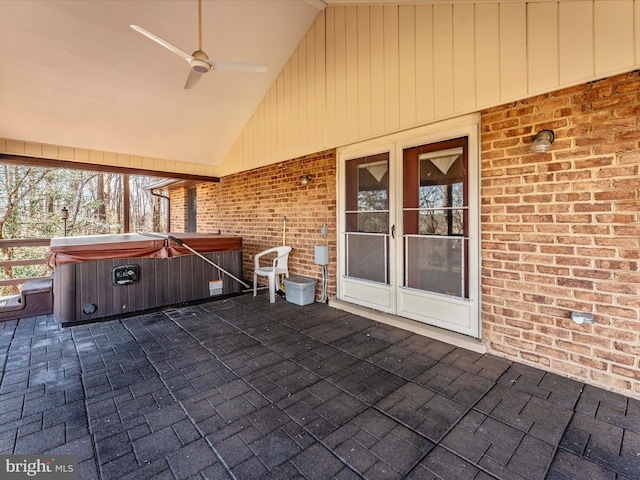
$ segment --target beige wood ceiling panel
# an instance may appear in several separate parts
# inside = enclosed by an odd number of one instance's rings
[[[337,127],[336,116],[337,100],[336,96],[337,92],[336,81],[336,50],[335,15],[337,9],[332,8],[325,11],[325,29],[326,33],[325,54],[325,93],[326,97],[325,112],[325,138],[326,144],[337,144]]]
[[[499,51],[500,40],[499,31],[499,4],[475,4],[475,59],[476,67],[475,72],[476,78],[475,87],[478,103],[487,105],[496,104],[500,99],[500,57],[495,53]]]
[[[267,124],[266,112],[268,107],[266,102],[263,102],[260,106],[257,113],[258,117],[257,127],[255,137],[257,142],[254,147],[253,154],[256,160],[257,165],[260,166],[267,164],[266,159],[269,146],[266,134]],[[260,148],[263,144],[266,148]]]
[[[276,117],[277,115],[277,158],[279,159],[286,158],[284,149],[285,141],[285,134],[286,128],[285,128],[284,87],[284,75],[281,73],[276,83],[276,103],[275,107],[277,110]]]
[[[297,123],[298,127],[297,143],[296,150],[306,149],[308,145],[308,131],[310,127],[308,123],[308,107],[309,97],[313,95],[309,88],[308,84],[309,80],[307,76],[307,43],[308,35],[301,43],[299,48],[298,63],[298,112],[299,118]]]
[[[572,2],[560,3],[558,16],[559,20],[558,30],[559,46],[559,84],[568,84],[591,77],[594,71],[593,5],[591,1]]]
[[[384,12],[382,6],[372,6],[369,11],[370,27],[370,35],[371,55],[370,59],[371,77],[371,136],[382,135],[385,131],[385,75],[381,73],[386,69],[384,50]]]
[[[454,112],[461,112],[472,111],[476,105],[476,96],[475,81],[476,77],[475,54],[475,23],[474,6],[470,4],[454,4],[453,9],[453,56],[454,96]]]
[[[372,99],[371,80],[373,74],[371,68],[371,38],[370,29],[371,21],[369,15],[369,7],[363,6],[357,7],[357,42],[358,96],[358,138],[367,138],[371,136],[371,117],[373,98]]]
[[[415,23],[415,10],[414,6],[399,6],[399,25],[399,91],[400,127],[403,128],[416,124],[416,54]]]
[[[277,83],[275,83],[270,90],[268,97],[269,101],[268,115],[267,148],[267,155],[265,159],[266,164],[271,164],[277,162],[278,158],[277,156],[279,135],[278,128],[278,124]]]
[[[634,19],[640,18],[634,0],[588,1],[567,2],[464,2],[406,5],[333,6],[324,12],[310,30],[278,80],[275,101],[270,102],[277,111],[254,118],[252,122],[277,122],[277,146],[268,142],[274,127],[266,124],[259,135],[251,136],[263,148],[277,153],[266,152],[263,157],[266,163],[291,158],[393,132],[597,78],[602,75],[637,68],[634,57],[637,40],[634,35]],[[247,144],[241,153],[248,154],[250,150]]]
[[[0,2],[0,56],[2,60],[0,94],[4,120],[0,119],[2,136],[36,142],[99,150],[125,152],[134,156],[164,158],[186,163],[217,164],[222,160],[273,83],[294,49],[319,13],[318,7],[302,1],[272,0],[202,1],[202,48],[212,58],[264,63],[269,69],[264,73],[218,71],[208,73],[193,90],[185,91],[183,87],[189,68],[184,60],[132,30],[128,25],[137,24],[190,53],[198,46],[198,9],[196,0],[101,0],[83,1],[65,0],[49,1],[5,0]]]
[[[384,6],[384,52],[385,66],[384,70],[385,100],[385,132],[398,130],[400,124],[399,113],[399,82],[398,73],[399,69],[398,46],[399,33],[398,30],[398,11],[397,7],[391,6]]]
[[[291,58],[290,65],[290,119],[288,124],[291,131],[289,147],[288,149],[289,157],[293,157],[297,151],[301,151],[304,147],[300,142],[300,131],[301,131],[299,106],[300,102],[299,79],[299,53],[296,49]]]
[[[335,50],[334,49],[335,93],[335,105],[334,109],[335,117],[335,141],[339,144],[343,144],[347,142],[347,74],[346,47],[346,11],[344,7],[336,8],[334,20]]]
[[[255,167],[252,161],[252,131],[253,123],[249,123],[243,132],[242,139],[243,146],[242,151],[243,158],[242,156],[241,162],[245,169],[250,169]]]
[[[271,119],[272,105],[270,92],[268,92],[265,98],[264,108],[262,108],[261,113],[262,128],[260,133],[262,140],[262,145],[265,145],[265,148],[260,149],[260,165],[266,165],[272,163],[273,151],[278,148],[273,148],[273,140],[274,138],[271,134],[272,124]]]
[[[345,21],[346,69],[346,136],[347,143],[353,141],[359,138],[359,130],[358,125],[359,117],[358,89],[359,85],[358,72],[358,30],[357,7],[348,6],[346,9]]]
[[[314,151],[322,150],[327,143],[325,138],[326,126],[326,65],[325,61],[326,51],[325,52],[326,40],[325,18],[322,14],[318,19],[314,26],[316,33],[316,64],[315,68],[316,80],[316,121],[317,129],[315,133],[315,146]]]
[[[526,9],[526,3],[506,3],[500,4],[499,13],[500,43],[499,47],[501,88],[501,100],[505,101],[521,97],[527,94],[527,74]]]
[[[434,78],[434,118],[440,118],[448,117],[453,114],[453,87],[454,83],[453,74],[453,12],[452,5],[435,5],[433,17],[434,31],[434,62],[433,66]]]
[[[434,118],[434,106],[433,53],[433,12],[431,6],[419,5],[416,8],[416,119],[418,123],[425,123]]]
[[[530,93],[545,91],[559,84],[558,67],[558,5],[554,3],[531,3],[527,5],[528,61],[528,89]]]
[[[595,75],[622,69],[634,61],[634,27],[633,23],[634,17],[634,0],[610,0],[606,2],[595,2],[594,7],[594,36],[596,40],[595,45]]]
[[[283,74],[283,100],[284,120],[283,124],[284,134],[284,140],[282,150],[284,153],[284,158],[291,158],[292,150],[293,125],[292,106],[293,101],[291,85],[292,67],[292,62],[290,61],[285,67]]]
[[[316,73],[316,62],[317,58],[316,47],[316,28],[312,26],[306,39],[306,75],[306,101],[305,111],[306,117],[306,145],[315,149],[319,144],[316,139],[316,133],[320,127],[317,122],[316,115],[316,103],[317,91],[316,82],[317,78]]]

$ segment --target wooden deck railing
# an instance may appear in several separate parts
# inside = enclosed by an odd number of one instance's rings
[[[48,247],[50,243],[50,238],[33,238],[31,239],[0,239],[0,252],[9,249],[15,249],[43,246]],[[41,258],[21,260],[0,261],[0,269],[3,269],[20,266],[39,265],[45,266],[47,263],[46,253],[45,256]],[[0,287],[18,285],[20,285],[29,280],[49,278],[50,275],[39,276],[16,278],[0,278]]]

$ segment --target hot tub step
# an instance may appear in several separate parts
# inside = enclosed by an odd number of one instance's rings
[[[21,295],[13,295],[15,296],[0,297],[0,312],[17,310],[22,308],[21,301]]]
[[[42,279],[40,280],[31,280],[24,283],[21,289],[21,294],[16,296],[6,297],[0,301],[0,321],[12,320],[40,315],[44,315],[53,313],[53,283],[52,279]]]

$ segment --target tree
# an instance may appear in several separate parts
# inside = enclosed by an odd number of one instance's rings
[[[7,164],[0,164],[0,239],[37,238],[48,238],[65,235],[61,213],[63,207],[68,207],[67,234],[72,236],[122,232],[122,175],[74,170],[45,168]],[[132,231],[163,231],[162,211],[167,207],[143,189],[145,185],[157,181],[157,177],[131,176],[131,209],[130,214]],[[7,279],[46,275],[41,265],[22,266],[6,267],[0,277]],[[20,259],[37,259],[46,257],[46,247],[19,248]],[[0,260],[6,261],[17,260],[17,248],[1,248]],[[10,293],[5,289],[0,291],[0,296]]]
[[[23,224],[18,221],[20,215],[33,213],[37,199],[30,196],[50,173],[50,169],[35,169],[37,168],[5,164],[2,171],[3,175],[0,179],[0,238],[16,238],[16,234],[22,230]]]
[[[96,196],[97,206],[94,212],[95,217],[101,222],[106,222],[105,192],[105,177],[104,173],[99,173],[96,180]]]
[[[21,218],[27,217],[31,219],[31,214],[37,212],[37,189],[51,171],[47,169],[36,169],[29,167],[4,164],[2,170],[2,175],[0,179],[0,239],[13,238],[22,233],[26,222],[20,222]],[[15,260],[15,252],[13,248],[0,248],[1,258],[7,261]],[[6,266],[4,270],[4,278],[15,279],[16,269],[25,271],[25,267]],[[17,288],[13,286],[8,289],[13,293],[17,293]],[[27,252],[28,255],[34,252]]]

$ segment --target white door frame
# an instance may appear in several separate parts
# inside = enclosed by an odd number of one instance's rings
[[[395,201],[394,193],[395,185],[395,152],[392,144],[387,139],[383,138],[376,141],[370,141],[341,149],[338,155],[337,181],[338,189],[338,207],[337,211],[338,239],[338,298],[355,304],[373,308],[386,313],[395,313],[396,297],[395,275],[396,269],[395,249],[393,237],[389,241],[389,276],[391,283],[387,285],[360,279],[348,278],[344,273],[346,269],[346,245],[345,238],[346,224],[344,212],[346,201],[345,180],[346,174],[345,167],[348,160],[389,152],[389,205]],[[389,226],[395,225],[395,211],[389,210]]]
[[[340,148],[337,154],[337,180],[338,270],[337,289],[338,299],[422,322],[477,338],[481,338],[480,319],[480,240],[480,160],[479,137],[480,114],[473,114],[457,118]],[[403,270],[402,218],[401,211],[403,186],[402,163],[404,149],[464,136],[468,136],[469,265],[469,299],[461,299],[433,293],[412,290],[402,287]],[[345,184],[345,165],[347,160],[378,154],[389,151],[389,225],[395,225],[395,239],[390,237],[389,256],[390,285],[385,285],[345,277],[345,223],[344,207],[346,199]]]

